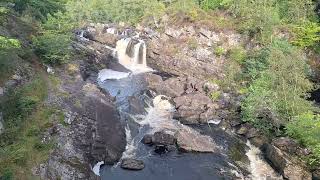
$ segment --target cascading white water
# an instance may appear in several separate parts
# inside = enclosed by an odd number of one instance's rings
[[[261,152],[258,147],[253,146],[248,140],[247,143],[246,143],[249,148],[249,149],[246,154],[248,157],[250,161],[250,166],[252,178],[252,180],[266,180],[268,179],[281,180],[283,179],[282,176],[275,172],[275,171],[267,162],[263,160],[261,156]]]
[[[151,69],[147,67],[146,53],[146,45],[144,41],[142,40],[137,40],[130,38],[125,38],[118,41],[116,47],[116,52],[119,63],[134,73],[139,73],[151,71],[153,69]]]

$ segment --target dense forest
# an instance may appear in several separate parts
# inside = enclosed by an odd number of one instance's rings
[[[4,85],[7,79],[13,75],[17,67],[26,61],[35,69],[30,81],[16,89],[8,90],[6,96],[1,97],[1,109],[5,130],[0,135],[0,180],[18,179],[24,175],[29,177],[30,169],[36,164],[44,161],[54,146],[54,142],[43,144],[40,139],[41,132],[50,126],[52,115],[59,119],[63,116],[57,108],[45,106],[49,85],[60,83],[53,77],[47,77],[38,67],[44,64],[58,69],[66,63],[72,62],[74,58],[81,55],[75,53],[71,45],[75,39],[73,31],[91,23],[123,23],[129,26],[137,26],[144,25],[162,33],[163,28],[160,24],[164,16],[168,16],[172,24],[180,24],[182,16],[189,23],[202,23],[223,31],[227,28],[232,29],[248,39],[246,43],[227,51],[220,47],[211,49],[218,56],[224,56],[228,59],[224,67],[225,76],[221,79],[211,78],[210,81],[218,84],[226,91],[242,97],[240,114],[242,122],[248,122],[265,133],[268,137],[289,136],[295,139],[303,146],[313,151],[308,155],[300,158],[307,163],[309,169],[317,169],[320,165],[320,113],[318,105],[310,99],[310,93],[317,90],[319,85],[320,31],[318,2],[310,0],[89,0],[1,0],[0,8],[0,86]],[[14,35],[5,33],[4,27],[10,27],[13,19],[21,24]],[[213,100],[221,94],[215,92],[209,95]],[[189,41],[190,46],[194,45]]]

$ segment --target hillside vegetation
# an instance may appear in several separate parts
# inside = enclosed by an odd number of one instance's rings
[[[221,31],[228,28],[239,32],[248,39],[248,44],[244,44],[226,53],[227,61],[225,68],[225,80],[211,80],[219,83],[224,89],[243,97],[241,104],[241,115],[242,121],[249,122],[271,136],[287,135],[296,139],[304,146],[312,150],[312,154],[302,158],[307,161],[311,169],[320,166],[320,121],[319,110],[312,102],[307,100],[310,92],[316,89],[317,85],[311,81],[316,75],[317,67],[312,66],[317,63],[320,50],[319,44],[320,38],[320,29],[316,2],[311,0],[141,0],[8,0],[0,3],[0,26],[5,29],[7,19],[13,16],[17,18],[22,22],[33,25],[36,33],[31,33],[26,37],[4,33],[0,30],[0,83],[1,87],[14,72],[20,61],[30,61],[32,51],[41,59],[36,62],[58,67],[65,63],[72,61],[73,53],[71,46],[73,39],[73,30],[89,23],[123,23],[134,26],[142,24],[162,32],[161,21],[165,15],[171,16],[170,24],[179,25],[179,17],[190,23],[202,23]],[[27,156],[31,152],[46,155],[52,146],[51,142],[43,146],[39,139],[39,133],[50,125],[50,117],[57,112],[52,109],[45,108],[39,111],[42,107],[47,94],[47,83],[43,76],[36,75],[18,90],[10,91],[0,107],[3,112],[6,129],[5,133],[0,135],[0,179],[14,179],[16,175],[31,174],[20,169],[35,157]],[[44,160],[36,155],[35,164]],[[219,54],[218,48],[215,54]]]

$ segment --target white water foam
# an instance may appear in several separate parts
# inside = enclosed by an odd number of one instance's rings
[[[137,146],[136,147],[135,142],[131,135],[131,131],[128,125],[127,125],[125,129],[126,135],[126,140],[127,144],[126,146],[125,153],[124,151],[122,155],[122,159],[124,158],[128,158],[136,156],[135,155],[135,150]]]
[[[103,82],[106,80],[115,79],[117,80],[125,78],[129,76],[130,74],[131,73],[123,72],[116,71],[109,69],[103,69],[99,71],[98,77],[98,81]]]
[[[267,162],[263,160],[261,156],[261,152],[258,147],[253,146],[248,140],[246,144],[249,148],[250,148],[246,154],[248,157],[250,161],[250,166],[252,178],[254,180],[266,180],[268,179],[281,180],[284,178],[277,173],[275,171]]]
[[[103,166],[104,162],[105,161],[100,161],[102,162],[98,162],[92,169],[93,172],[98,176],[100,176],[100,168],[102,164]]]

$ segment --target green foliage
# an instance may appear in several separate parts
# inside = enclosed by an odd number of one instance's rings
[[[312,47],[319,43],[320,39],[319,32],[320,34],[320,27],[318,23],[311,22],[307,22],[302,25],[299,25],[295,26],[293,30],[295,35],[294,39],[292,43],[295,45],[305,48]]]
[[[5,129],[4,133],[0,135],[0,179],[34,179],[28,176],[32,172],[28,172],[35,166],[44,162],[47,158],[54,144],[52,142],[46,143],[41,142],[42,132],[49,127],[52,127],[52,122],[58,114],[57,110],[51,107],[50,108],[43,105],[43,102],[47,95],[47,87],[45,79],[38,77],[29,83],[18,89],[10,90],[1,103],[1,110],[3,113]]]
[[[215,55],[220,56],[221,56],[225,53],[225,49],[223,47],[219,46],[220,47],[216,47],[214,50]]]
[[[4,173],[2,173],[4,174],[0,176],[0,179],[3,180],[13,180],[13,176],[14,178],[13,173],[10,169],[5,169]]]
[[[299,115],[292,120],[287,126],[287,133],[291,136],[297,139],[304,145],[312,150],[313,154],[309,156],[307,160],[312,167],[319,167],[320,163],[320,115],[316,115],[311,112],[306,112],[300,115]]]
[[[165,8],[164,4],[156,0],[150,0],[146,2],[146,0],[93,0],[89,1],[83,0],[69,0],[66,6],[66,15],[72,18],[72,21],[80,23],[87,22],[124,22],[133,24],[138,22],[142,20],[142,17],[152,15],[159,16],[163,13]]]
[[[255,37],[263,43],[270,43],[272,39],[273,31],[281,22],[293,24],[300,24],[310,19],[314,19],[315,15],[313,9],[315,4],[310,0],[201,0],[197,2],[199,2],[201,7],[206,10],[222,8],[227,10],[237,17],[238,17],[239,21],[239,29],[243,32],[245,32],[251,36]]]
[[[71,56],[71,35],[67,34],[60,34],[53,32],[49,31],[45,31],[44,34],[33,39],[34,41],[35,48],[36,52],[41,58],[45,63],[53,65],[60,65],[64,63],[68,62]]]
[[[8,38],[3,36],[0,36],[0,51],[1,51],[13,48],[19,48],[21,46],[19,41],[15,39]]]
[[[221,92],[219,91],[213,91],[215,92],[211,92],[210,97],[213,101],[218,100],[220,98],[221,94]]]
[[[19,126],[20,126],[22,121],[32,112],[41,101],[43,101],[46,96],[47,91],[46,86],[46,84],[42,79],[38,78],[31,82],[20,89],[18,90],[10,90],[8,96],[4,100],[1,105],[1,109],[4,114],[5,124],[5,125],[8,129],[12,128],[14,130],[18,130]],[[7,139],[2,139],[6,141],[12,139],[7,137]],[[3,143],[0,138],[0,145],[4,144]],[[11,133],[10,130],[8,135],[12,134]]]
[[[228,54],[228,58],[234,61],[235,61],[240,64],[244,64],[243,63],[246,57],[246,51],[241,46],[239,47],[234,48],[230,50],[229,50]]]
[[[266,62],[262,71],[252,70],[254,78],[249,88],[249,94],[242,104],[243,113],[242,111],[243,121],[248,121],[260,126],[262,125],[268,129],[271,127],[275,127],[279,128],[283,125],[287,124],[292,118],[302,113],[313,110],[311,102],[310,102],[305,99],[306,93],[312,90],[313,86],[306,76],[306,65],[305,60],[300,51],[284,41],[274,41],[268,48],[268,54],[266,57]],[[271,124],[268,126],[265,124]]]
[[[225,8],[229,6],[232,1],[233,0],[202,0],[200,3],[201,8],[206,9],[204,10],[214,9],[221,8]]]
[[[279,0],[278,2],[277,0],[277,5],[280,17],[282,20],[283,21],[287,23],[293,23],[293,24],[307,21],[308,19],[313,17],[314,15],[314,4],[312,0]]]
[[[14,7],[17,12],[22,13],[26,13],[26,12],[36,19],[45,20],[48,14],[53,14],[63,9],[65,1],[66,0],[13,0],[13,3],[15,3],[15,5]]]
[[[7,14],[9,11],[9,9],[4,7],[1,7],[1,3],[0,5],[0,17]]]

